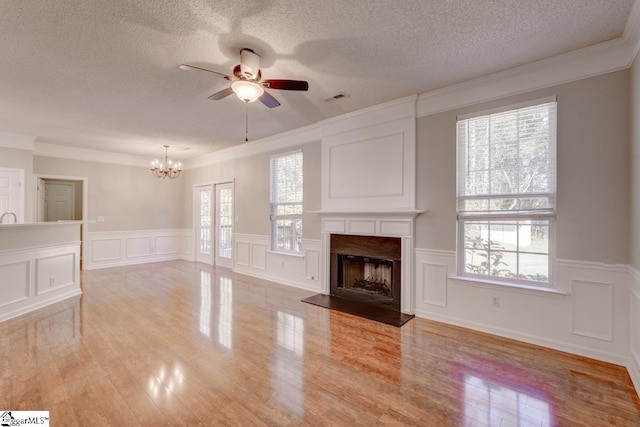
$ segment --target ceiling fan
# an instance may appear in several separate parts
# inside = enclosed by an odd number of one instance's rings
[[[259,100],[265,105],[270,108],[274,108],[280,105],[277,99],[264,89],[303,91],[307,91],[309,87],[308,81],[275,79],[262,80],[262,73],[260,69],[260,61],[261,57],[252,50],[247,48],[240,49],[240,63],[233,68],[233,76],[226,75],[218,72],[195,66],[181,63],[180,68],[184,70],[199,70],[218,75],[232,82],[231,86],[213,94],[207,98],[214,100],[220,100],[234,93],[243,101],[247,103],[253,102]]]

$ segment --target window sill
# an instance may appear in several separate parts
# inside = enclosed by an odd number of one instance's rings
[[[267,251],[268,254],[281,255],[294,257],[301,258],[305,258],[305,254],[303,253],[284,252],[280,251],[268,250]]]
[[[451,276],[450,279],[460,282],[461,285],[467,285],[485,287],[499,287],[506,291],[543,294],[551,296],[564,296],[568,295],[568,292],[557,288],[531,285],[511,283],[474,278],[463,276]]]

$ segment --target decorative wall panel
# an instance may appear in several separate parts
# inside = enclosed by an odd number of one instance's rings
[[[251,267],[262,270],[266,269],[266,246],[261,244],[251,244]]]
[[[235,264],[239,266],[249,267],[250,263],[250,243],[246,242],[236,242],[236,253]]]
[[[30,261],[22,261],[15,263],[0,265],[0,307],[14,303],[25,299],[29,297],[29,285],[30,279],[29,275]]]
[[[38,258],[36,261],[36,291],[38,295],[63,287],[72,285],[76,285],[78,281],[76,277],[76,253],[68,253],[48,257]]]
[[[126,257],[129,258],[144,257],[148,257],[152,255],[152,239],[149,235],[144,237],[127,237],[125,243],[126,241]]]
[[[91,261],[96,262],[115,260],[121,259],[121,240],[118,238],[107,238],[105,239],[98,239],[92,240],[91,249],[92,247],[91,256]]]
[[[610,341],[612,337],[613,311],[612,285],[607,283],[600,283],[577,280],[572,281],[572,333]]]
[[[167,236],[157,236],[155,239],[155,251],[157,255],[176,255],[180,252],[179,240],[179,236],[175,235],[171,235]]]
[[[422,303],[443,307],[447,307],[447,283],[448,277],[446,264],[439,264],[423,262],[421,265],[422,266],[421,277],[421,293]]]
[[[403,195],[403,133],[396,133],[380,137],[350,142],[329,147],[329,199],[357,198],[380,198]]]

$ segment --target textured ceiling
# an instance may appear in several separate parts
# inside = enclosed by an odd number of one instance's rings
[[[149,156],[162,155],[162,144],[171,144],[170,156],[182,160],[244,142],[245,106],[234,95],[215,102],[206,98],[230,83],[209,73],[180,71],[178,64],[188,63],[228,74],[239,61],[239,48],[249,47],[262,56],[263,78],[308,79],[311,89],[307,92],[270,91],[282,104],[271,110],[258,102],[248,105],[250,139],[257,139],[290,130],[345,113],[417,93],[421,93],[621,37],[634,0],[447,0],[326,0],[322,1],[302,0],[144,0],[2,0],[0,8],[0,131],[36,136],[38,142]],[[323,100],[342,91],[350,96],[330,103]]]

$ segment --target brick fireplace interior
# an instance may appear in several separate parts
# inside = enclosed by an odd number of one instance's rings
[[[400,312],[401,280],[401,239],[393,237],[369,236],[333,234],[330,237],[330,294],[342,298],[362,302],[390,310]]]

